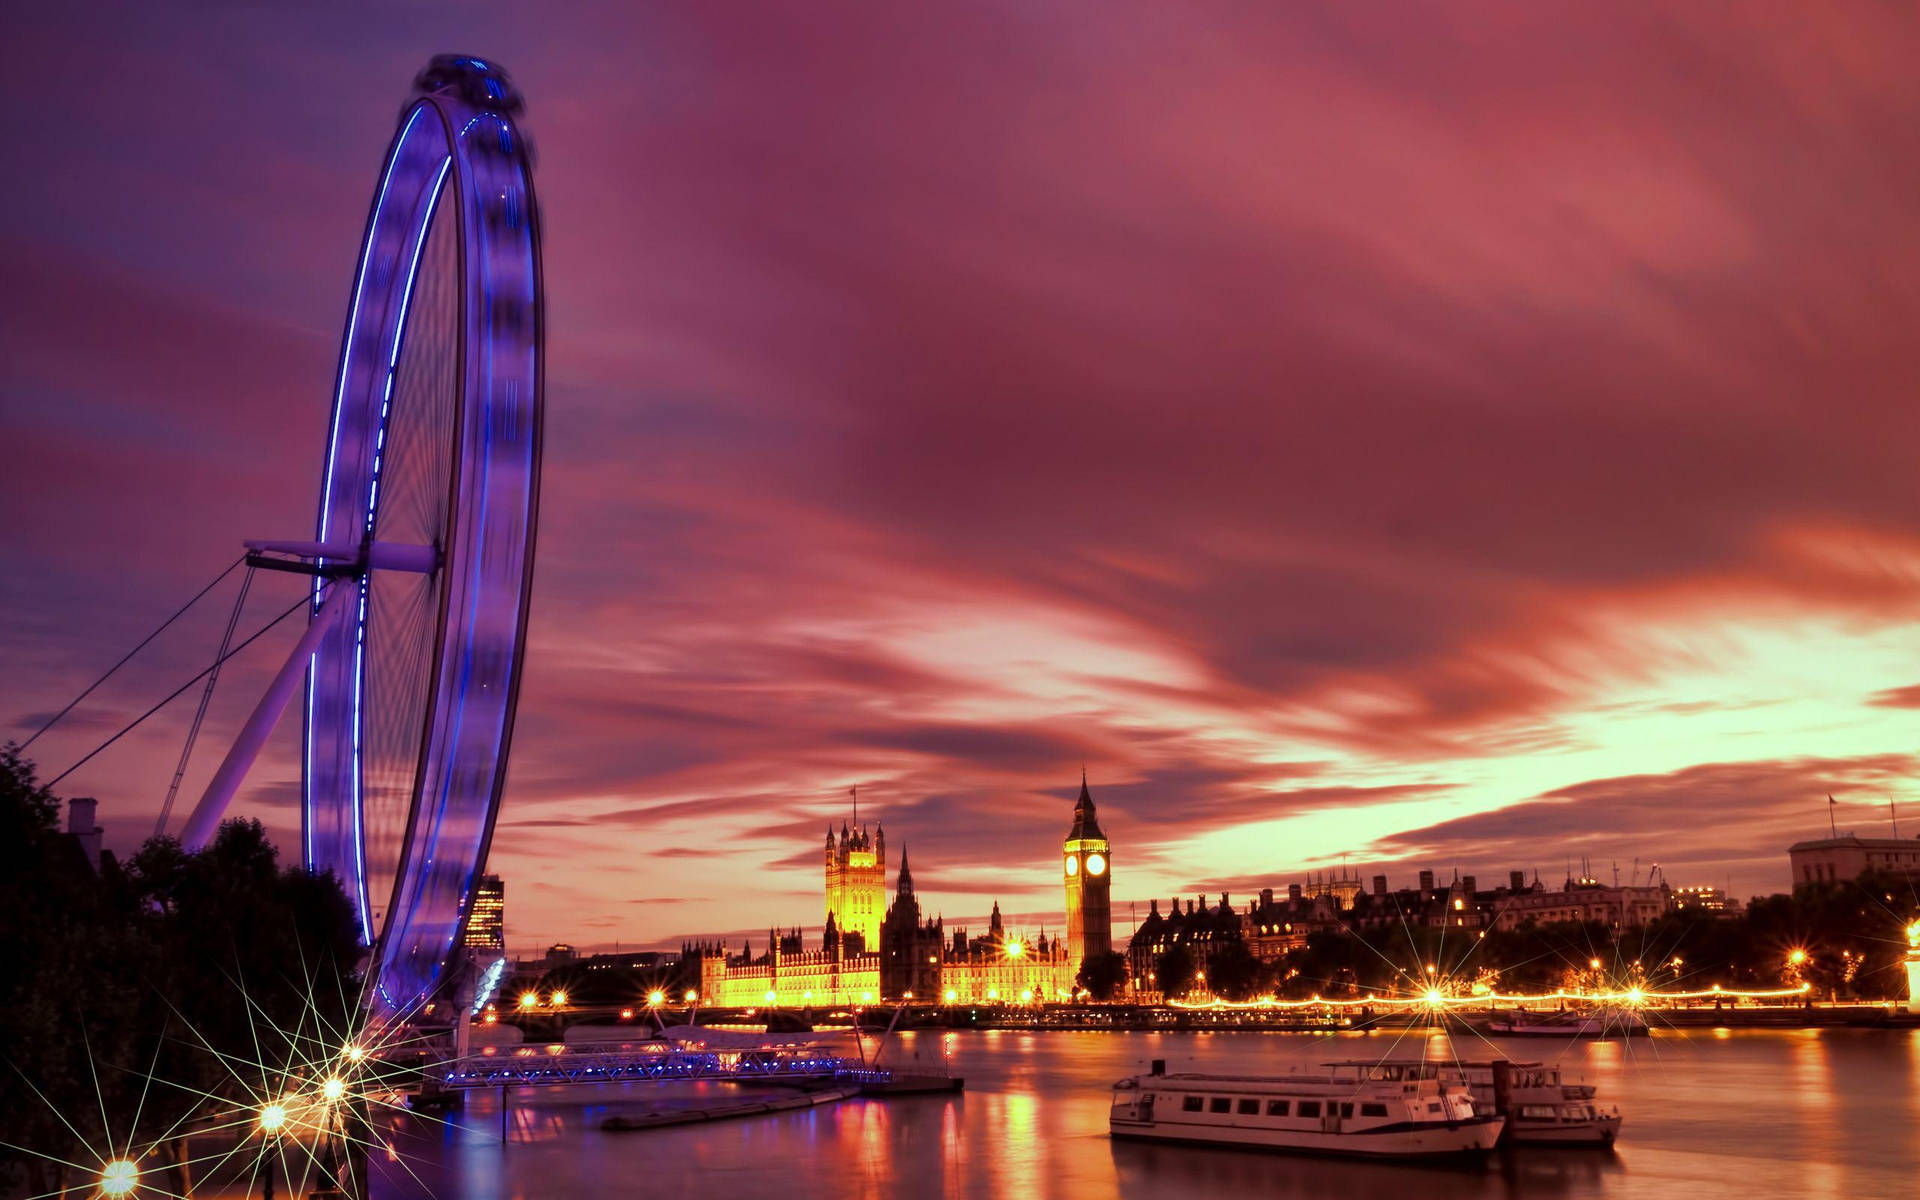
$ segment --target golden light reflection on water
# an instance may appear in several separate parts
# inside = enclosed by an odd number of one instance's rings
[[[1834,1029],[1820,1032],[1672,1030],[1628,1042],[1489,1042],[1466,1030],[1340,1036],[1026,1033],[913,1035],[946,1050],[968,1082],[965,1094],[846,1102],[830,1108],[641,1133],[603,1134],[598,1123],[609,1112],[636,1111],[659,1095],[639,1085],[590,1089],[592,1098],[562,1089],[530,1089],[514,1098],[514,1143],[501,1153],[498,1109],[480,1102],[460,1118],[460,1135],[416,1138],[407,1153],[426,1184],[382,1187],[380,1195],[549,1200],[634,1192],[772,1200],[940,1196],[968,1200],[1084,1200],[1115,1195],[1141,1200],[1223,1200],[1242,1195],[1388,1200],[1428,1194],[1454,1200],[1514,1200],[1667,1196],[1711,1200],[1785,1194],[1871,1197],[1915,1194],[1910,1173],[1920,1157],[1920,1031]],[[1628,1122],[1617,1154],[1532,1150],[1496,1157],[1485,1171],[1464,1171],[1120,1143],[1104,1136],[1111,1081],[1165,1057],[1170,1069],[1269,1073],[1333,1060],[1420,1056],[1483,1059],[1496,1047],[1518,1058],[1558,1062],[1570,1080],[1598,1084],[1603,1103],[1621,1105]]]

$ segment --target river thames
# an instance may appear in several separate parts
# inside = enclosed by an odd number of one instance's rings
[[[1436,1034],[1368,1034],[919,1032],[901,1037],[901,1052],[925,1056],[942,1048],[967,1083],[964,1094],[845,1102],[815,1109],[638,1132],[602,1132],[603,1118],[681,1104],[704,1105],[736,1093],[722,1085],[620,1085],[522,1090],[513,1094],[503,1147],[497,1093],[478,1093],[445,1127],[416,1118],[391,1130],[402,1161],[376,1162],[375,1196],[471,1197],[475,1200],[558,1200],[623,1195],[767,1198],[930,1196],[1070,1200],[1106,1196],[1215,1200],[1242,1195],[1397,1200],[1424,1195],[1459,1200],[1499,1197],[1903,1197],[1915,1195],[1920,1167],[1920,1031],[1826,1029],[1801,1031],[1688,1030],[1625,1042],[1499,1042],[1509,1056],[1558,1062],[1569,1080],[1597,1084],[1601,1103],[1621,1107],[1626,1121],[1615,1152],[1533,1149],[1496,1154],[1483,1167],[1435,1168],[1109,1141],[1105,1133],[1110,1083],[1165,1057],[1169,1069],[1267,1073],[1339,1059],[1454,1055],[1447,1038]],[[1488,1057],[1486,1042],[1456,1034],[1462,1057]]]

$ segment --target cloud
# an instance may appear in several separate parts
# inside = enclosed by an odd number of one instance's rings
[[[1053,15],[835,4],[462,11],[461,26],[507,48],[540,153],[549,311],[547,453],[531,645],[494,865],[516,882],[514,937],[559,942],[587,915],[648,921],[632,894],[713,897],[670,907],[674,925],[755,929],[778,894],[816,888],[813,841],[854,784],[896,841],[913,843],[931,895],[1057,906],[1056,856],[1082,763],[1140,895],[1362,853],[1550,865],[1570,852],[1761,864],[1800,796],[1859,781],[1901,792],[1902,632],[1920,595],[1920,494],[1911,485],[1918,186],[1887,167],[1920,151],[1902,108],[1917,23],[1902,10],[1824,8],[1787,29],[1759,14],[1617,4],[1542,22],[1526,3],[1291,14],[1204,3],[1184,20],[1125,1]],[[10,450],[1,500],[0,645],[16,710],[53,711],[236,554],[241,538],[309,529],[347,282],[393,108],[440,18],[354,6],[225,14],[209,69],[205,20],[129,5],[108,21],[47,6],[18,19],[1,94],[21,135],[1,248],[0,435]],[[35,750],[57,768],[207,662],[224,616],[219,599]],[[116,847],[152,826],[188,715],[171,709],[71,781],[98,794]],[[187,790],[202,783],[290,641],[284,629],[224,675]],[[286,817],[298,722],[287,720],[242,801]],[[717,894],[708,879],[736,863],[762,870],[754,887]],[[1559,779],[1641,780],[1603,800]],[[172,120],[124,119],[162,93]]]
[[[1786,846],[1824,830],[1828,795],[1872,794],[1871,811],[1850,799],[1842,815],[1847,824],[1884,819],[1883,789],[1914,774],[1920,757],[1888,753],[1848,759],[1800,758],[1705,764],[1657,775],[1626,776],[1582,782],[1514,805],[1378,838],[1365,850],[1376,859],[1397,864],[1471,861],[1485,872],[1540,868],[1590,857],[1601,877],[1624,856],[1637,855],[1644,866],[1660,862],[1676,886],[1696,881],[1683,874],[1733,862],[1767,862],[1767,875],[1784,881]]]

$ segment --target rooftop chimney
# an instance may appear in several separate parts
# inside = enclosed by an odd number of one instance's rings
[[[1515,892],[1526,891],[1525,874],[1523,870],[1512,870],[1509,874],[1509,889]]]
[[[68,833],[77,838],[90,866],[98,870],[101,859],[103,830],[96,824],[97,799],[90,797],[74,797],[69,800],[69,810]]]
[[[1470,895],[1476,893],[1477,889],[1476,885],[1477,881],[1476,876],[1472,875],[1466,875],[1461,878],[1461,883],[1463,891]]]
[[[1372,880],[1372,890],[1374,895],[1386,895],[1388,891],[1388,880],[1386,875],[1382,874],[1375,874]]]
[[[1432,891],[1434,887],[1434,872],[1430,870],[1421,870],[1418,875],[1418,888],[1424,892]]]

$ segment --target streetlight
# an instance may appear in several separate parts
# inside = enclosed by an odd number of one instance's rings
[[[262,1131],[270,1134],[279,1131],[286,1123],[287,1115],[285,1107],[278,1102],[263,1106],[259,1112],[258,1124]]]
[[[1797,966],[1803,965],[1807,960],[1808,955],[1804,949],[1796,947],[1789,952],[1788,961],[1790,965]]]
[[[364,1060],[367,1052],[364,1048],[356,1044],[349,1044],[345,1050],[345,1056],[350,1062],[358,1063]]]
[[[330,1077],[322,1084],[322,1096],[329,1102],[337,1102],[345,1095],[345,1082],[338,1077]]]
[[[665,994],[663,990],[655,989],[648,994],[648,1001],[651,1006],[657,1007],[661,1005],[665,1002]]]
[[[688,989],[684,994],[684,999],[686,1003],[691,1004],[697,1001],[699,997],[696,989]]]
[[[524,991],[519,998],[519,1007],[523,1010],[530,1010],[538,1006],[539,998],[535,991]]]
[[[565,1007],[568,1003],[568,993],[564,990],[557,990],[552,993],[552,1003],[554,1007]]]
[[[105,1164],[100,1175],[100,1191],[103,1196],[119,1197],[131,1195],[137,1187],[140,1175],[136,1164],[126,1159],[116,1159]]]

